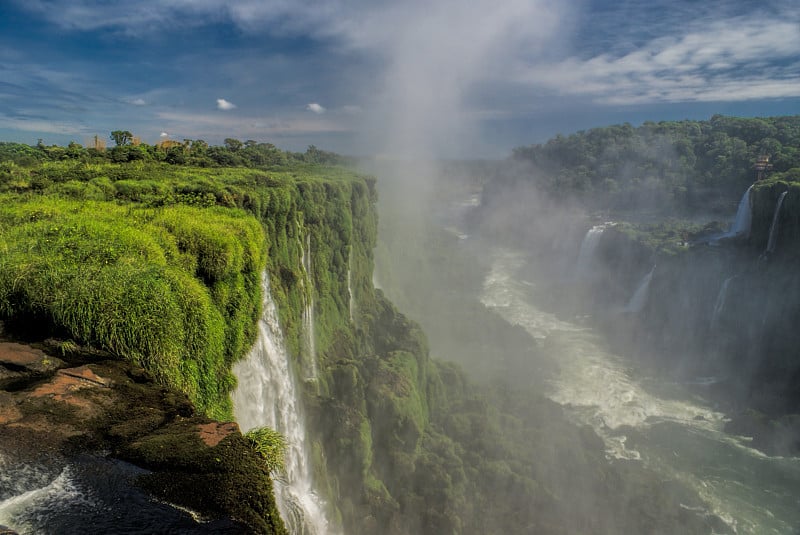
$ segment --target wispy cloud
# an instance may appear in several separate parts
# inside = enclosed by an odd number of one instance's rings
[[[12,117],[4,115],[0,115],[0,128],[29,132],[46,133],[62,135],[80,135],[88,133],[87,129],[81,125],[60,121],[56,121],[32,117],[22,117],[20,116]]]
[[[605,53],[586,58],[573,57],[551,64],[522,66],[518,72],[518,79],[532,86],[547,88],[561,94],[586,95],[601,103],[614,104],[635,104],[660,102],[733,101],[800,96],[800,71],[798,67],[798,52],[800,48],[800,18],[787,14],[788,18],[735,17],[725,20],[695,20],[686,28],[675,28],[676,34],[654,38],[635,48],[619,54]]]
[[[273,135],[298,136],[347,131],[355,152],[471,154],[471,139],[508,147],[529,140],[532,123],[554,134],[623,109],[612,120],[628,120],[625,104],[680,104],[698,114],[717,112],[717,106],[696,104],[707,102],[737,102],[800,97],[800,16],[788,0],[707,0],[598,1],[574,0],[403,0],[232,0],[222,3],[217,0],[9,0],[52,53],[44,54],[34,47],[18,46],[19,35],[0,36],[0,95],[6,115],[33,125],[32,111],[56,124],[90,125],[95,130],[131,128],[157,139],[162,129],[179,136],[202,136],[210,141],[226,135]],[[163,52],[167,37],[188,44],[168,57]],[[114,54],[92,48],[87,43],[113,43]],[[184,120],[172,123],[159,119],[166,112],[179,114]],[[230,32],[231,39],[217,40],[221,27]]]
[[[236,108],[236,105],[230,102],[223,98],[219,98],[216,100],[217,108],[217,109],[225,111],[231,110]]]
[[[306,117],[282,117],[272,116],[238,117],[230,115],[209,114],[173,111],[161,111],[156,114],[156,118],[174,132],[180,132],[187,136],[215,139],[223,133],[229,136],[251,137],[255,139],[263,139],[270,136],[294,136],[306,134],[321,134],[337,132],[348,132],[350,128],[337,122],[321,116]]]

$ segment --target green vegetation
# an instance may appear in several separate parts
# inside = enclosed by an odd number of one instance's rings
[[[254,449],[262,458],[268,471],[272,473],[284,471],[285,465],[285,455],[287,447],[286,438],[275,430],[265,427],[252,429],[244,435],[251,443]]]
[[[142,145],[122,134],[119,145],[110,150],[0,144],[0,154],[10,155],[0,168],[0,318],[11,328],[33,327],[39,336],[49,335],[105,349],[144,366],[162,382],[182,389],[203,413],[218,418],[230,418],[231,365],[252,345],[261,301],[261,273],[266,266],[285,335],[304,394],[317,482],[348,533],[492,533],[641,532],[618,514],[628,506],[637,520],[647,518],[664,533],[669,520],[648,510],[648,503],[626,504],[615,496],[621,473],[604,461],[602,446],[591,432],[568,423],[557,407],[540,396],[523,394],[530,384],[512,383],[518,363],[536,351],[529,337],[487,313],[471,295],[445,300],[459,310],[448,321],[470,335],[446,352],[437,344],[434,355],[452,359],[461,346],[468,362],[491,361],[507,349],[512,356],[502,365],[501,382],[477,388],[457,366],[429,359],[427,341],[419,326],[400,313],[372,284],[373,252],[377,239],[375,180],[342,168],[318,165],[336,158],[312,147],[300,157],[264,144],[226,140],[225,147],[210,147],[200,140],[157,147]],[[405,285],[418,278],[431,286],[444,275],[471,285],[480,273],[459,260],[446,264],[455,242],[432,233],[433,245],[443,245],[442,257],[396,277]],[[302,315],[312,300],[315,306],[316,356],[303,343]],[[281,440],[266,429],[248,443],[272,459]],[[675,499],[650,488],[646,475],[624,482],[656,502]],[[141,446],[168,457],[174,438],[157,436]],[[598,502],[575,508],[571,488],[592,488]],[[175,492],[192,492],[189,486],[172,485],[166,476],[152,480],[154,490],[168,485]],[[493,353],[485,344],[467,347],[484,335],[505,341]],[[216,497],[223,501],[236,494],[228,477]],[[304,254],[312,258],[309,272],[301,265]],[[309,379],[313,358],[319,374]],[[409,248],[405,259],[410,262],[417,250]],[[564,473],[555,473],[552,466],[567,467]],[[688,522],[686,533],[698,527]]]
[[[358,194],[350,194],[353,173],[289,158],[280,170],[267,172],[248,168],[200,168],[141,160],[125,163],[108,163],[107,158],[53,160],[44,149],[3,142],[0,152],[9,159],[0,163],[0,246],[4,253],[0,261],[0,315],[20,326],[28,325],[104,349],[143,365],[162,381],[186,392],[201,411],[218,418],[232,417],[228,393],[235,383],[229,367],[249,349],[255,337],[255,321],[260,312],[260,279],[265,265],[281,283],[273,286],[292,349],[298,350],[303,304],[313,288],[323,297],[338,294],[336,302],[323,301],[327,314],[319,332],[323,341],[330,337],[330,325],[347,316],[346,292],[329,281],[328,263],[346,264],[353,225],[350,219],[350,202],[361,215],[369,211],[368,187],[356,176]],[[294,284],[305,277],[299,262],[303,245],[299,237],[309,232],[312,225],[319,227],[312,246],[338,241],[337,254],[315,256],[321,286]],[[134,148],[125,133],[117,132],[121,146]],[[325,216],[336,217],[339,227],[323,226]],[[325,201],[329,192],[337,198],[335,204]],[[247,143],[240,151],[261,149]]]
[[[768,156],[775,175],[800,177],[800,116],[746,119],[716,115],[707,121],[646,122],[640,127],[624,124],[582,131],[565,137],[560,135],[544,144],[516,148],[513,153],[513,160],[532,164],[535,171],[529,175],[542,189],[559,198],[578,197],[591,206],[601,206],[619,209],[634,206],[645,206],[665,208],[725,209],[731,201],[735,202],[756,176],[753,166],[760,156]]]
[[[370,488],[367,500],[378,514],[377,527],[395,526],[398,533],[639,533],[710,532],[698,519],[672,517],[669,509],[680,510],[678,503],[698,503],[688,490],[669,490],[645,470],[629,472],[605,459],[603,442],[589,429],[570,424],[559,407],[540,393],[553,367],[543,355],[544,349],[520,327],[511,326],[480,303],[480,291],[488,268],[479,254],[453,232],[442,230],[440,216],[450,205],[473,194],[473,181],[462,173],[461,183],[447,183],[424,198],[414,197],[401,202],[408,185],[402,179],[380,183],[380,242],[377,250],[378,280],[388,296],[399,303],[429,334],[432,359],[421,365],[404,351],[389,353],[367,367],[363,381],[349,379],[353,391],[367,389],[366,407],[373,430],[375,478],[386,486]],[[383,315],[381,333],[409,347],[419,334],[412,322],[400,322],[395,313]],[[343,456],[328,459],[338,465],[353,462]],[[382,532],[366,523],[358,532]],[[356,435],[356,422],[347,432]]]
[[[352,297],[354,312],[373,303],[371,276],[376,229],[374,180],[344,169],[314,163],[331,156],[312,147],[307,158],[281,152],[283,165],[267,169],[246,167],[196,167],[146,159],[117,163],[100,151],[90,158],[56,159],[43,149],[3,143],[0,149],[13,156],[0,164],[0,243],[2,271],[0,278],[0,316],[9,328],[36,337],[53,336],[108,350],[120,357],[142,365],[163,383],[185,391],[201,412],[216,418],[231,419],[230,390],[235,385],[230,366],[252,346],[261,300],[261,273],[267,268],[283,328],[300,378],[305,376],[314,357],[320,359],[321,377],[306,392],[311,406],[316,393],[335,388],[325,362],[356,351],[356,338],[350,318]],[[302,314],[312,298],[316,305],[318,356],[303,350]],[[229,143],[219,154],[261,150],[254,145]],[[301,262],[304,252],[312,256],[311,272],[307,274]],[[318,453],[317,466],[323,466],[320,442],[313,446]],[[140,150],[142,145],[122,144],[123,148]],[[369,436],[369,425],[363,426],[363,436]]]
[[[142,142],[128,130],[114,130],[109,137],[116,145],[107,150],[104,140],[96,135],[91,147],[85,147],[72,141],[66,148],[56,145],[45,145],[41,139],[35,147],[13,142],[0,142],[0,161],[26,166],[47,161],[77,161],[90,163],[163,162],[175,165],[186,165],[196,167],[229,167],[278,168],[300,163],[330,165],[348,163],[348,159],[334,153],[321,150],[310,145],[305,153],[295,153],[282,151],[270,143],[260,143],[252,140],[243,141],[227,138],[223,146],[211,146],[203,140],[185,139],[181,141],[167,140],[151,145]]]
[[[181,206],[157,209],[94,201],[79,202],[52,196],[23,197],[7,194],[0,197],[0,314],[14,324],[31,326],[115,353],[149,369],[160,381],[188,393],[199,409],[222,418],[231,411],[227,393],[234,383],[229,366],[248,348],[254,336],[253,321],[259,310],[259,274],[264,261],[264,237],[259,225],[239,211],[211,209],[208,216],[195,207]]]

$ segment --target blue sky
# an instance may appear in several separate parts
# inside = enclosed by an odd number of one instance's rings
[[[188,138],[220,143],[226,137],[272,142],[285,149],[302,150],[309,144],[349,154],[468,156],[505,156],[516,146],[543,141],[554,135],[612,123],[707,118],[716,113],[744,116],[800,114],[800,0],[725,1],[473,0],[384,1],[380,0],[169,0],[1,0],[0,5],[0,140],[54,143],[81,142],[116,129],[128,129],[148,142]]]

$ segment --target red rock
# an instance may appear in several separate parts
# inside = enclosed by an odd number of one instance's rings
[[[208,446],[213,447],[217,445],[218,443],[231,434],[239,431],[238,423],[232,422],[228,422],[224,423],[220,422],[212,422],[207,424],[199,424],[197,427],[200,438]]]

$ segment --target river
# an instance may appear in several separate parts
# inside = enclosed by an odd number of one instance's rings
[[[564,407],[575,422],[591,425],[604,442],[609,463],[621,458],[641,463],[667,480],[677,480],[694,489],[708,506],[697,514],[717,514],[736,534],[800,534],[800,458],[769,457],[750,447],[747,437],[731,436],[723,431],[726,415],[713,408],[698,386],[708,379],[668,380],[647,373],[646,368],[632,365],[630,356],[623,357],[610,350],[604,336],[581,318],[567,319],[555,315],[540,304],[530,255],[509,249],[493,248],[482,292],[482,302],[511,323],[519,325],[539,341],[547,357],[556,361],[558,371],[548,380],[545,395]]]

